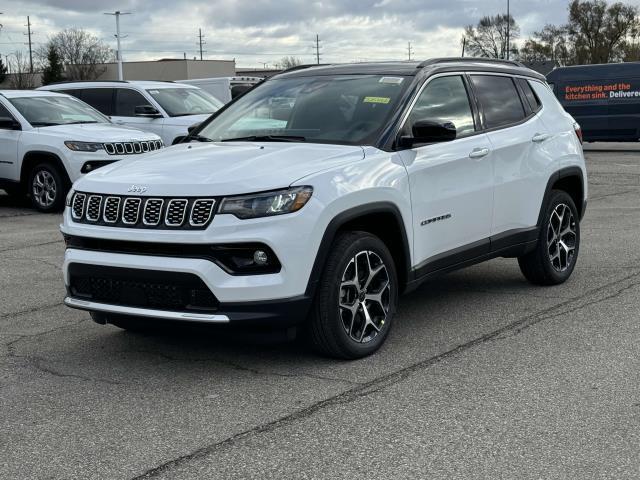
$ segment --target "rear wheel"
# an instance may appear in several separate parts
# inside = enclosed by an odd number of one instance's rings
[[[315,349],[321,353],[335,358],[354,359],[369,355],[377,350],[384,342],[390,330],[397,305],[398,289],[397,275],[393,259],[386,245],[377,237],[366,232],[347,232],[339,235],[332,245],[314,302],[309,326],[310,340]]]
[[[556,285],[564,282],[569,278],[575,267],[579,251],[580,241],[580,233],[579,214],[571,196],[564,191],[553,190],[545,209],[537,246],[535,250],[518,258],[520,268],[524,276],[532,283],[540,285]]]
[[[50,163],[46,162],[35,165],[30,173],[28,183],[29,193],[33,207],[38,210],[46,213],[59,211],[63,208],[67,187],[64,177],[58,167]]]

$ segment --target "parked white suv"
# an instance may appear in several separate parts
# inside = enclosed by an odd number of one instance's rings
[[[53,92],[5,90],[0,92],[0,188],[13,195],[29,194],[34,207],[43,212],[57,211],[63,207],[65,196],[72,183],[86,173],[123,158],[163,148],[161,138],[154,134],[112,124],[106,117],[86,104],[71,96]]]
[[[166,145],[172,145],[187,135],[189,127],[202,122],[224,105],[224,104],[207,92],[197,87],[179,83],[150,81],[111,81],[107,82],[83,82],[61,83],[40,87],[41,90],[59,91],[75,96],[110,118],[116,124],[129,126],[159,135]]]
[[[542,76],[514,62],[465,59],[438,59],[422,62],[340,65],[300,69],[278,75],[239,98],[193,133],[191,142],[170,147],[148,159],[105,167],[77,182],[67,203],[62,230],[66,240],[64,268],[68,306],[90,311],[95,322],[140,329],[166,321],[215,323],[302,325],[317,349],[333,357],[354,358],[372,353],[385,341],[393,323],[399,295],[433,276],[495,257],[516,257],[526,278],[536,284],[558,284],[569,278],[576,264],[580,242],[580,221],[586,208],[587,182],[579,128],[558,103]]]

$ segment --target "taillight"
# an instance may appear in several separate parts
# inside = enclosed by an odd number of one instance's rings
[[[583,136],[582,131],[580,126],[576,121],[573,126],[574,128],[574,130],[581,144],[583,144]]]

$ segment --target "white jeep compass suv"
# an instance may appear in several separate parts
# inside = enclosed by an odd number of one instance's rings
[[[372,353],[384,342],[393,324],[399,294],[438,274],[496,257],[516,257],[524,276],[534,284],[549,285],[566,281],[576,265],[580,242],[580,222],[586,207],[587,184],[579,127],[558,103],[542,76],[514,62],[451,58],[416,62],[340,65],[295,69],[271,78],[229,104],[193,132],[188,141],[124,165],[109,165],[77,181],[67,202],[62,229],[66,242],[64,269],[68,306],[90,311],[95,322],[139,329],[165,322],[300,325],[318,350],[334,357],[355,358]]]
[[[201,123],[224,104],[209,93],[195,86],[178,83],[154,81],[115,81],[105,82],[96,81],[92,82],[76,82],[58,83],[42,87],[41,90],[59,91],[75,96],[111,118],[114,123],[158,134],[166,145],[172,145],[187,135],[190,126]]]
[[[114,125],[100,113],[84,103],[68,95],[52,92],[6,90],[0,92],[0,188],[14,195],[29,194],[34,208],[44,212],[56,211],[63,207],[66,194],[72,182],[90,171],[123,158],[159,149],[164,145],[157,135]]]

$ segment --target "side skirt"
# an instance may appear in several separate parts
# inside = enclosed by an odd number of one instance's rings
[[[405,293],[413,290],[425,281],[443,274],[499,257],[505,257],[509,258],[518,257],[534,250],[538,242],[539,228],[535,227],[510,230],[488,238],[431,257],[413,269],[410,274],[410,280],[405,289]]]

